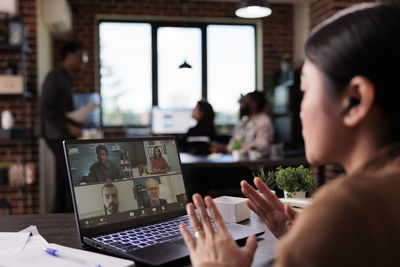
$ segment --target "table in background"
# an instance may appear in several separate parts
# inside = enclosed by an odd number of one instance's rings
[[[194,193],[199,193],[202,195],[208,195],[215,197],[226,195],[243,197],[240,188],[240,181],[245,180],[252,184],[253,177],[253,173],[258,174],[260,167],[267,171],[272,170],[279,166],[296,166],[303,165],[307,166],[308,164],[304,156],[287,157],[277,160],[272,160],[268,158],[262,158],[251,162],[246,156],[243,160],[235,161],[231,154],[223,154],[219,157],[215,158],[204,156],[193,155],[188,153],[180,153],[181,163],[188,195],[190,196]]]
[[[64,214],[40,214],[18,215],[6,215],[0,216],[0,232],[17,232],[31,225],[36,225],[41,235],[50,243],[55,243],[66,246],[76,248],[80,248],[74,215],[71,213],[66,213]],[[255,255],[253,266],[263,266],[268,261],[274,257],[275,253],[275,246],[276,240],[269,230],[267,230],[265,225],[256,218],[252,218],[251,220],[245,220],[242,224],[260,228],[266,229],[266,233],[259,237],[258,248]],[[168,265],[169,266],[191,266],[189,259],[187,258]],[[139,263],[135,266],[141,266]]]
[[[252,168],[267,167],[288,166],[297,166],[302,164],[307,165],[308,164],[304,156],[290,157],[285,157],[281,159],[273,160],[266,158],[262,158],[257,160],[251,161],[246,157],[239,161],[234,161],[232,154],[221,154],[219,157],[213,158],[185,153],[180,153],[180,155],[182,166],[189,167],[206,167],[210,168],[231,167],[247,167]]]

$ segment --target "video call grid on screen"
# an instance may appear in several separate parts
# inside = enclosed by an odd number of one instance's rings
[[[187,201],[175,140],[145,140],[143,141],[69,144],[67,150],[69,161],[70,173],[73,183],[79,218],[82,226],[89,227],[110,222],[115,222],[128,218],[133,219],[138,216],[146,216],[175,209],[184,208]],[[168,171],[152,173],[152,160],[157,149],[161,152],[161,156],[168,166]],[[157,205],[151,203],[151,198],[159,201]],[[103,167],[101,163],[105,163],[107,167]],[[88,220],[98,218],[99,220]]]

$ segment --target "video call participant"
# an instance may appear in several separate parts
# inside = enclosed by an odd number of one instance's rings
[[[104,182],[109,181],[120,178],[120,168],[113,162],[108,159],[108,152],[107,148],[103,145],[99,145],[96,147],[96,151],[98,162],[93,163],[90,168],[90,172],[88,176],[83,178],[81,182]]]
[[[119,204],[118,189],[112,184],[105,184],[102,188],[101,193],[102,191],[102,195],[104,206],[105,214],[108,215],[114,214],[119,212]]]
[[[143,204],[144,209],[145,208],[148,208],[160,206],[163,206],[167,204],[167,201],[164,199],[159,199],[159,183],[157,180],[150,178],[146,181],[146,192],[149,198],[149,200]]]
[[[152,168],[152,173],[165,173],[170,170],[168,164],[162,155],[161,152],[160,148],[157,146],[155,146],[153,151],[154,157],[153,157],[151,162]]]

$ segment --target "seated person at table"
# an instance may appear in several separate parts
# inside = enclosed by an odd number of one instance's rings
[[[90,168],[90,172],[88,176],[83,178],[82,182],[92,183],[90,182],[104,182],[114,180],[120,178],[120,168],[113,162],[108,159],[108,152],[107,148],[103,145],[99,145],[96,147],[96,151],[98,162],[93,163]]]
[[[233,144],[237,141],[242,142],[243,146],[241,150],[242,153],[247,153],[250,149],[254,148],[263,155],[267,155],[269,152],[269,145],[272,140],[274,132],[273,125],[269,116],[264,112],[267,105],[266,98],[261,92],[254,91],[243,96],[240,102],[240,115],[241,121],[235,126],[233,135],[229,142],[228,147],[221,144],[215,144],[211,149],[212,152],[232,153]]]
[[[184,152],[188,152],[194,154],[208,154],[211,143],[216,138],[216,132],[214,122],[214,111],[211,105],[207,101],[198,101],[196,106],[192,112],[192,116],[197,122],[196,126],[190,128],[183,138],[184,139],[179,140],[180,146]]]
[[[159,184],[157,180],[150,178],[146,181],[146,192],[149,198],[149,200],[143,204],[144,209],[145,208],[149,208],[159,206],[163,206],[167,204],[167,201],[164,199],[159,199]]]
[[[400,141],[399,106],[400,92],[399,88],[400,56],[400,4],[363,3],[344,10],[316,27],[309,36],[305,48],[306,59],[301,74],[301,89],[304,93],[300,113],[307,160],[312,165],[317,166],[333,162],[341,164],[347,172],[322,187],[313,195],[313,203],[298,214],[288,205],[283,205],[279,200],[259,178],[254,178],[254,183],[263,196],[244,180],[241,184],[242,192],[248,197],[247,204],[257,214],[279,241],[277,246],[274,267],[302,266],[315,267],[360,266],[364,267],[399,266],[400,234],[399,190],[400,186]],[[190,257],[193,266],[238,266],[243,267],[251,265],[257,246],[257,238],[253,236],[247,239],[245,248],[241,249],[231,237],[211,197],[205,197],[205,203],[197,193],[193,198],[194,204],[188,204],[187,211],[197,242],[183,224],[179,226],[190,252]],[[205,207],[213,217],[212,226]],[[196,217],[195,206],[201,219]]]
[[[105,214],[108,215],[114,214],[119,212],[119,202],[118,189],[112,184],[105,184],[102,188],[101,193],[102,191],[102,195],[104,206]]]
[[[166,161],[162,155],[160,148],[157,146],[155,146],[153,151],[154,157],[153,157],[151,162],[152,168],[152,173],[165,173],[169,171],[170,169],[167,162]]]

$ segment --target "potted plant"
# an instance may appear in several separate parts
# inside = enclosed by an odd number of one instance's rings
[[[232,147],[232,154],[234,161],[240,161],[241,157],[241,150],[243,146],[243,142],[238,140],[235,140]]]
[[[264,168],[260,168],[257,174],[256,175],[253,171],[253,177],[259,177],[268,187],[274,194],[275,192],[276,191],[272,190],[275,186],[276,185],[276,181],[275,172],[273,171],[269,171],[266,175],[265,173],[263,169]]]
[[[277,187],[283,190],[286,198],[304,198],[306,192],[310,192],[316,190],[316,181],[312,178],[310,169],[306,168],[302,165],[298,167],[292,167],[282,168],[282,166],[278,167],[275,173]]]

